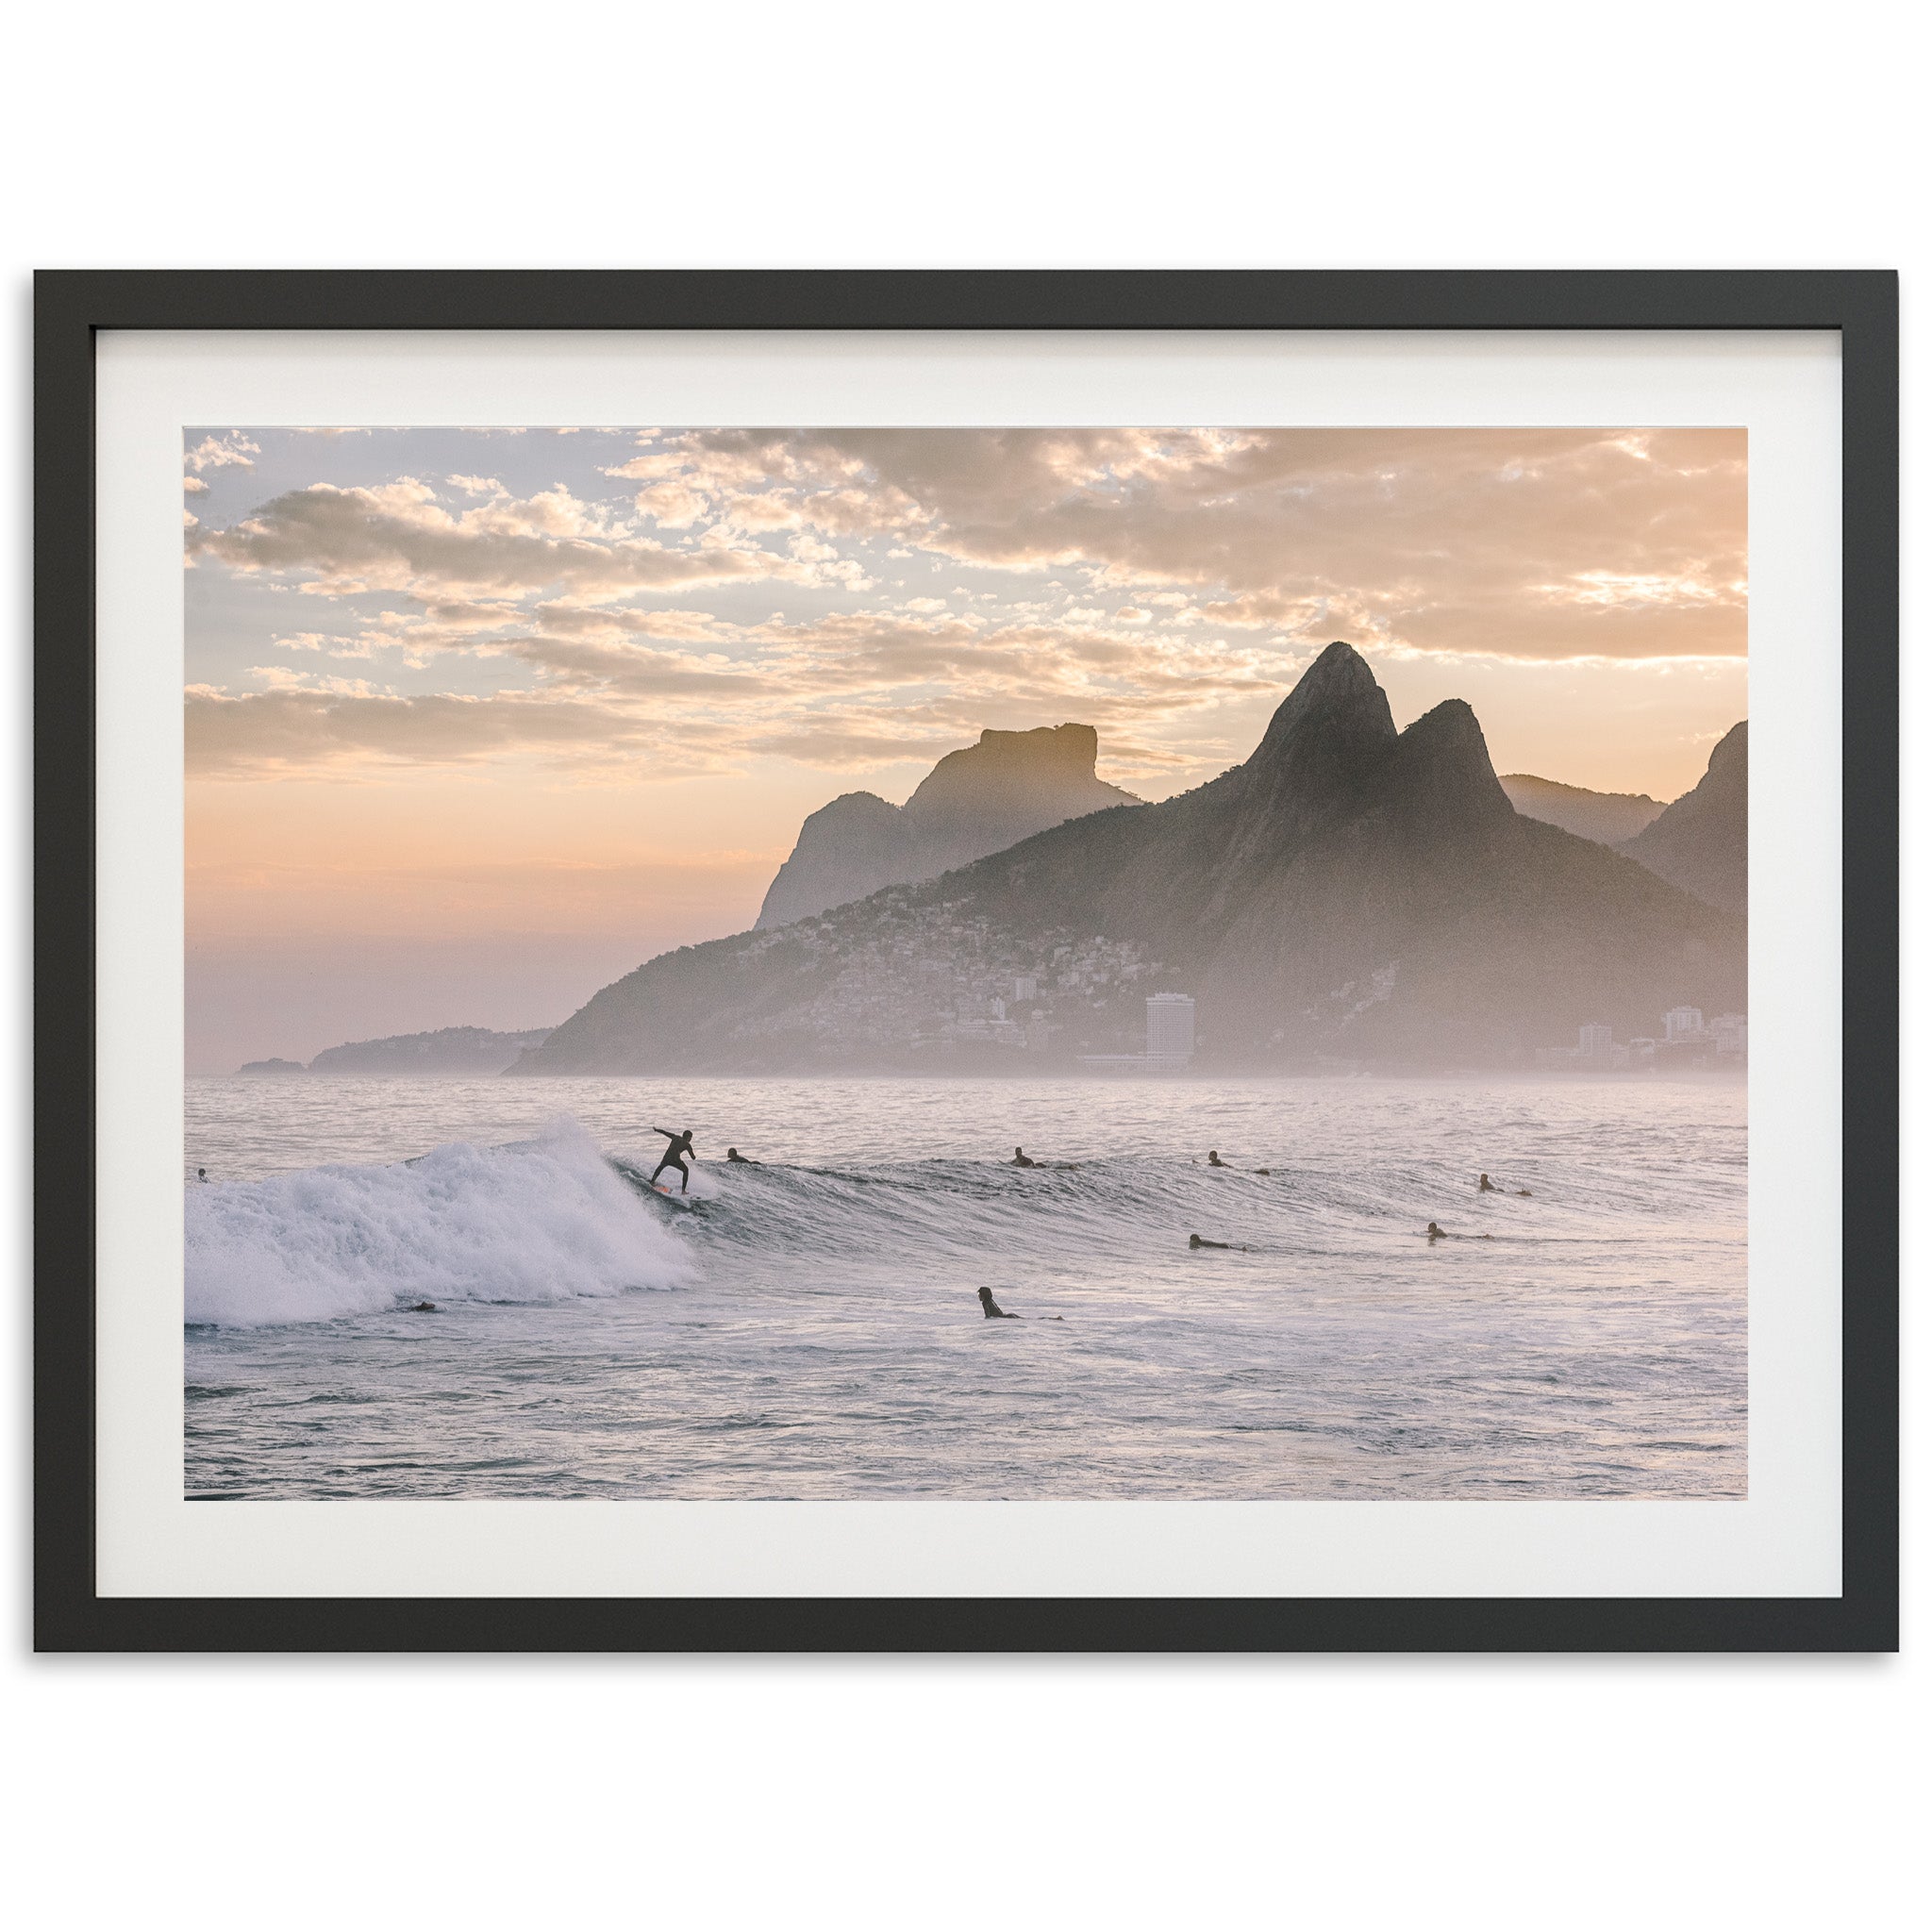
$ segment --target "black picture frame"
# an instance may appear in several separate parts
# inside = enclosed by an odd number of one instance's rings
[[[1890,272],[50,272],[35,287],[36,709],[34,1641],[40,1651],[1887,1651],[1897,1647],[1898,1598],[1898,277]],[[1842,388],[1843,968],[1842,1594],[1835,1598],[102,1598],[95,1593],[94,342],[102,331],[409,329],[1280,330],[1834,330],[1841,338]]]

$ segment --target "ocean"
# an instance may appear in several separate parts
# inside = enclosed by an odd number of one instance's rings
[[[1746,1481],[1746,1127],[1741,1082],[1482,1078],[954,1080],[772,1078],[382,1080],[192,1079],[186,1092],[185,1484],[192,1498],[1739,1498]],[[656,1127],[694,1129],[698,1155],[688,1207],[651,1196],[621,1170],[657,1164]],[[1021,1321],[985,1320],[979,1285]],[[759,1164],[724,1166],[728,1143]],[[1017,1143],[1041,1166],[1007,1166]]]

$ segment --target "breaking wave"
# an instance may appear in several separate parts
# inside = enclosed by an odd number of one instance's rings
[[[699,1171],[709,1185],[693,1227],[694,1245],[778,1258],[807,1253],[881,1260],[896,1271],[968,1267],[997,1254],[1074,1264],[1170,1254],[1192,1233],[1257,1252],[1316,1257],[1384,1252],[1439,1220],[1456,1235],[1551,1245],[1583,1241],[1598,1246],[1630,1238],[1629,1217],[1649,1214],[1663,1196],[1687,1218],[1722,1216],[1724,1199],[1713,1180],[1687,1170],[1645,1177],[1554,1172],[1541,1162],[1523,1162],[1498,1176],[1503,1191],[1488,1199],[1474,1194],[1471,1171],[1438,1159],[1365,1164],[1345,1174],[1295,1163],[1211,1167],[1198,1159],[1164,1159],[1141,1154],[1017,1170],[999,1162],[938,1158],[821,1167],[768,1165]]]
[[[186,1198],[186,1317],[190,1324],[249,1325],[314,1322],[388,1311],[416,1301],[547,1303],[678,1285],[695,1274],[689,1245],[611,1167],[583,1129],[567,1121],[555,1124],[535,1141],[492,1149],[454,1142],[409,1162],[374,1167],[329,1166],[256,1182],[189,1188]]]
[[[993,1257],[1103,1269],[1184,1254],[1190,1233],[1253,1253],[1335,1258],[1391,1254],[1439,1219],[1454,1237],[1554,1249],[1580,1241],[1599,1250],[1643,1239],[1658,1210],[1717,1241],[1731,1239],[1736,1189],[1720,1171],[1667,1158],[1604,1170],[1531,1158],[1498,1174],[1502,1194],[1478,1198],[1466,1167],[1438,1159],[1352,1164],[1345,1173],[1288,1162],[1262,1169],[1128,1155],[1018,1171],[995,1161],[928,1158],[824,1166],[701,1163],[687,1195],[666,1203],[648,1191],[649,1151],[601,1149],[577,1123],[561,1119],[536,1140],[495,1148],[456,1142],[401,1165],[323,1167],[263,1181],[187,1190],[187,1320],[230,1325],[314,1322],[390,1311],[416,1301],[546,1304],[699,1282],[708,1257],[740,1278],[782,1282],[824,1267],[904,1276],[968,1274]]]

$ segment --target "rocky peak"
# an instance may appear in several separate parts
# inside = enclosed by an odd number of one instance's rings
[[[757,924],[759,928],[777,927],[918,874],[911,834],[901,808],[869,791],[843,793],[805,819],[794,850],[769,886]]]
[[[888,885],[916,881],[975,860],[1072,818],[1135,800],[1095,775],[1098,736],[1091,725],[1071,723],[1024,730],[984,729],[976,742],[942,757],[902,808],[866,791],[845,794],[806,819],[796,847],[769,888],[758,924],[761,929],[781,925],[861,897]]]
[[[1313,831],[1359,793],[1390,754],[1397,736],[1386,697],[1366,662],[1345,642],[1336,641],[1321,652],[1276,710],[1258,747],[1229,781],[1236,810],[1226,848],[1216,869],[1221,884],[1208,905],[1210,916],[1224,908],[1227,891],[1253,867],[1289,857]]]
[[[1699,786],[1715,780],[1719,782],[1743,782],[1748,773],[1747,721],[1740,721],[1730,729],[1713,749],[1705,776]]]
[[[876,794],[863,791],[841,794],[806,818],[802,831],[832,824],[852,828],[866,827],[878,829],[882,834],[898,825],[900,809]]]
[[[1083,799],[1090,791],[1108,793],[1105,803],[1123,803],[1124,795],[1096,779],[1097,732],[1090,725],[1070,724],[1021,731],[984,729],[976,744],[945,755],[916,790],[903,809],[915,820],[963,809],[977,810],[1019,795],[1063,789]]]
[[[1290,754],[1291,747],[1312,728],[1356,721],[1385,741],[1394,738],[1395,732],[1385,695],[1366,662],[1351,645],[1340,640],[1327,646],[1307,668],[1276,710],[1259,745],[1247,762],[1250,767],[1266,766]]]
[[[1577,836],[1611,846],[1635,836],[1657,819],[1665,804],[1643,793],[1601,792],[1525,774],[1503,774],[1498,781],[1520,815],[1550,824]]]
[[[1460,698],[1441,703],[1412,723],[1401,735],[1387,772],[1386,795],[1389,810],[1407,823],[1410,836],[1420,845],[1475,838],[1487,841],[1514,828],[1517,815],[1494,771],[1481,726],[1472,708]]]
[[[923,877],[966,863],[1070,818],[1132,801],[1131,795],[1096,777],[1097,732],[1085,724],[1067,724],[1024,731],[984,730],[977,743],[947,755],[919,786],[903,811],[918,843]]]
[[[1715,906],[1739,912],[1746,909],[1748,857],[1748,748],[1746,722],[1739,722],[1714,747],[1706,772],[1696,787],[1674,802],[1646,829],[1618,848],[1672,883]]]
[[[1287,808],[1298,818],[1320,814],[1341,794],[1351,791],[1386,756],[1397,736],[1386,696],[1365,661],[1347,643],[1337,641],[1321,654],[1278,708],[1259,745],[1242,769],[1247,791],[1275,808]]]

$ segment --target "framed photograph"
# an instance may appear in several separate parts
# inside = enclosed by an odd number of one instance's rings
[[[48,1650],[1884,1650],[1897,1641],[1897,286],[1890,274],[53,274],[37,281],[38,1052],[36,1643]]]

